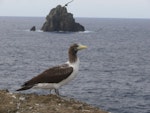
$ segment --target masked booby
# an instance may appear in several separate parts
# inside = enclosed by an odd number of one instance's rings
[[[68,51],[68,55],[69,59],[67,63],[53,67],[46,70],[40,74],[34,77],[30,80],[24,83],[20,89],[16,90],[17,91],[27,90],[31,88],[37,88],[46,89],[50,89],[50,92],[53,88],[54,89],[56,94],[59,95],[59,93],[58,89],[63,85],[64,85],[70,81],[74,78],[75,78],[78,72],[79,68],[79,61],[80,63],[78,56],[77,58],[77,53],[79,50],[86,49],[87,47],[87,46],[79,44],[75,44],[71,45]]]

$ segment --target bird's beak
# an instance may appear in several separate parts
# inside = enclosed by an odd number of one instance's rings
[[[77,49],[79,50],[86,49],[88,47],[84,45],[82,45],[80,44]]]

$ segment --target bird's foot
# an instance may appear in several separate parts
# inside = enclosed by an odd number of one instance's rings
[[[58,89],[54,89],[57,96],[61,98],[68,98],[66,96],[62,95],[61,96]]]

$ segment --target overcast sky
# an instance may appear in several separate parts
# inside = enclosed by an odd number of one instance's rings
[[[150,0],[74,0],[73,2],[69,4],[67,8],[68,10],[68,12],[70,12],[74,14],[74,17],[89,17],[108,18],[150,18]],[[48,14],[50,10],[58,5],[58,4],[63,5],[71,0],[0,0],[0,16],[30,16],[34,17],[35,16],[44,17]]]

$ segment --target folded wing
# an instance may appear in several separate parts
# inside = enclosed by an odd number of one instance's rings
[[[63,64],[63,65],[58,66],[48,69],[40,74],[36,76],[30,80],[24,83],[26,84],[22,85],[22,88],[17,90],[17,91],[26,90],[31,88],[35,85],[39,83],[58,83],[70,76],[73,71],[73,68],[71,67],[67,64]]]

